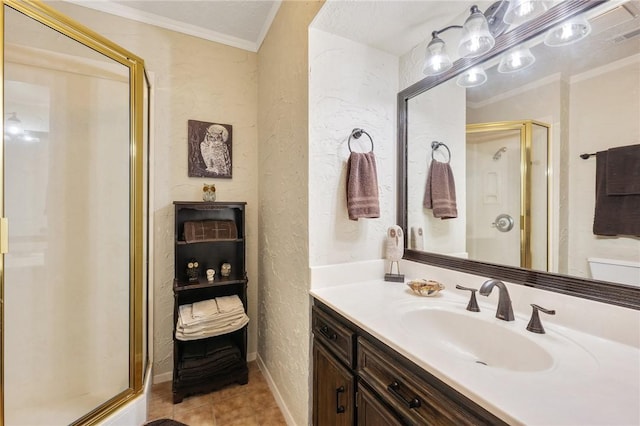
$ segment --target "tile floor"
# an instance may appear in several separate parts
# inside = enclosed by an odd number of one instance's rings
[[[165,418],[173,419],[191,426],[287,426],[284,418],[269,388],[267,383],[255,362],[249,362],[249,383],[245,385],[231,385],[220,390],[207,394],[196,395],[186,398],[181,403],[173,405],[172,400],[171,381],[153,385],[149,404],[148,421]]]

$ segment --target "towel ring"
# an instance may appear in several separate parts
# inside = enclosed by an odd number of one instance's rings
[[[431,145],[432,149],[432,153],[431,154],[432,160],[435,160],[434,155],[434,151],[435,151],[441,147],[441,146],[445,148],[448,154],[448,159],[446,163],[449,164],[451,160],[451,152],[447,145],[444,143],[436,141],[433,141]]]
[[[359,128],[354,128],[351,133],[349,137],[348,143],[349,151],[353,153],[350,143],[352,138],[358,139],[364,134],[368,137],[371,143],[371,152],[373,152],[374,148],[374,144],[372,139],[370,135],[364,130]]]

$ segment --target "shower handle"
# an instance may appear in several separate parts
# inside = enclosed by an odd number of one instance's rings
[[[506,214],[499,214],[496,218],[494,222],[492,223],[492,227],[496,228],[499,232],[509,232],[513,228],[514,224],[514,220],[510,215]]]

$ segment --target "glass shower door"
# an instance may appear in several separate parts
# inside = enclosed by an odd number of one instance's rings
[[[466,148],[467,156],[467,248],[470,258],[495,263],[499,263],[512,266],[520,266],[521,262],[520,244],[521,176],[520,164],[521,150],[521,129],[507,129],[488,132],[467,134]]]
[[[549,246],[548,229],[548,181],[549,125],[531,120],[473,124],[467,125],[466,147],[467,163],[467,209],[468,213],[466,241],[470,259],[547,271]]]
[[[4,420],[7,425],[38,425],[71,424],[130,387],[130,211],[130,113],[130,68],[125,66],[9,7],[4,5],[4,215],[9,221],[9,251],[4,257]]]

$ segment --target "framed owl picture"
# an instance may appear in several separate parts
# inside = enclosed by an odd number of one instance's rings
[[[188,120],[188,177],[195,177],[220,178],[232,178],[232,126],[228,124],[221,124],[217,123],[192,120]]]

